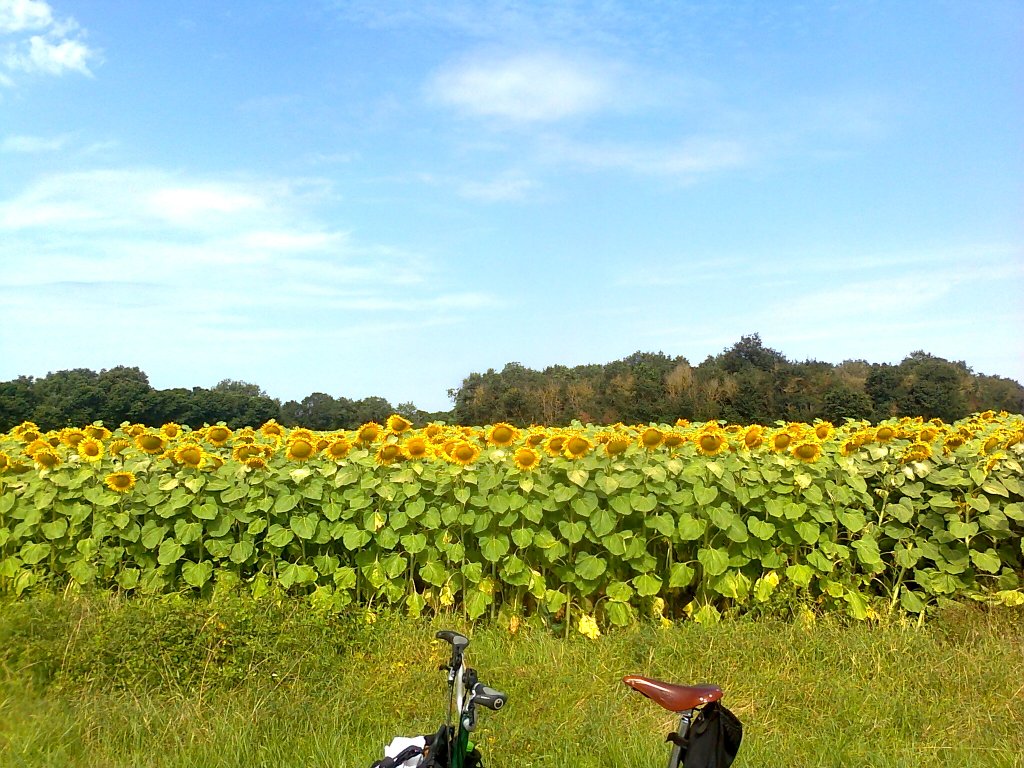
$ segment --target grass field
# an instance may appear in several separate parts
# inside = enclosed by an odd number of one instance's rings
[[[636,626],[589,640],[577,634],[568,639],[526,624],[514,635],[495,625],[468,629],[455,618],[412,621],[382,613],[370,624],[362,613],[339,617],[315,614],[299,601],[232,598],[200,603],[179,599],[120,600],[107,596],[65,598],[43,594],[0,604],[0,765],[98,768],[164,766],[369,766],[392,736],[434,731],[444,714],[443,651],[432,635],[441,626],[463,630],[473,638],[466,658],[485,682],[510,693],[510,705],[499,713],[481,712],[477,737],[489,767],[572,765],[617,768],[664,765],[668,754],[662,738],[673,726],[673,717],[620,684],[621,675],[633,672],[680,682],[718,682],[726,691],[724,702],[744,721],[746,731],[737,766],[1021,766],[1024,758],[1024,610],[951,606],[926,624],[848,625],[822,617],[812,624],[733,620],[716,625]]]

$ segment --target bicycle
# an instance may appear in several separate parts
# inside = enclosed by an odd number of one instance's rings
[[[439,666],[439,671],[446,671],[449,690],[448,709],[445,723],[431,736],[424,736],[409,740],[396,739],[394,743],[408,741],[415,742],[396,750],[397,754],[375,762],[370,768],[394,768],[411,765],[433,768],[480,768],[480,753],[470,744],[469,737],[476,725],[476,707],[482,706],[493,711],[502,709],[508,700],[507,695],[480,682],[476,670],[465,665],[465,651],[471,641],[462,634],[444,629],[436,633],[436,639],[450,643],[451,654],[447,664]],[[453,724],[453,716],[457,713],[457,722]]]
[[[465,666],[464,653],[470,642],[464,635],[448,630],[437,632],[436,638],[451,644],[451,656],[448,663],[438,668],[448,673],[449,699],[446,721],[435,734],[391,742],[396,754],[375,762],[370,768],[397,768],[401,766],[416,766],[420,768],[481,768],[481,756],[468,740],[476,724],[476,709],[479,705],[498,712],[508,701],[507,695],[480,683],[475,669]],[[684,686],[638,675],[627,675],[622,679],[625,684],[667,710],[679,715],[679,725],[665,739],[673,744],[667,768],[727,768],[736,756],[742,736],[742,725],[732,713],[719,703],[724,691],[717,685]],[[452,725],[453,712],[458,712],[458,722]]]

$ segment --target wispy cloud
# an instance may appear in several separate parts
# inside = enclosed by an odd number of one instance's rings
[[[53,137],[48,137],[21,135],[9,135],[0,144],[0,152],[13,153],[33,154],[59,151],[67,145],[69,137],[65,135]]]
[[[587,143],[558,140],[549,141],[542,152],[550,160],[592,169],[613,169],[648,175],[670,176],[685,180],[692,179],[708,173],[746,166],[757,159],[752,148],[742,141],[728,138],[694,136],[682,139],[676,143],[660,145],[621,143]]]
[[[13,86],[16,74],[59,76],[69,72],[92,76],[91,65],[99,59],[99,53],[85,43],[86,33],[72,17],[57,17],[49,4],[40,0],[0,0],[0,35],[10,36],[11,40],[0,44],[0,85]]]
[[[0,200],[0,259],[6,267],[0,284],[21,289],[53,284],[55,274],[62,284],[84,284],[99,280],[163,285],[164,294],[152,300],[166,312],[180,312],[181,306],[216,307],[262,327],[282,321],[265,316],[259,309],[271,305],[348,313],[359,323],[358,313],[415,311],[428,306],[453,313],[480,305],[480,294],[460,294],[443,285],[426,257],[382,244],[358,242],[352,233],[333,228],[313,214],[316,207],[308,189],[319,189],[317,180],[193,178],[151,169],[106,169],[97,171],[62,174],[40,179],[9,200]],[[120,306],[122,297],[115,291],[107,300]],[[298,317],[289,317],[286,325],[302,325]],[[395,302],[396,290],[404,297]]]
[[[427,94],[438,102],[473,117],[494,118],[519,123],[539,123],[554,122],[595,112],[612,105],[614,95],[612,74],[604,64],[556,53],[530,53],[507,56],[474,56],[445,66],[435,73],[427,85]]]

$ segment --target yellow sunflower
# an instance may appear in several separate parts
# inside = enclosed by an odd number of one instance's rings
[[[807,441],[797,443],[793,448],[791,452],[794,457],[803,462],[808,463],[814,463],[819,459],[822,453],[821,447],[817,442]]]
[[[690,421],[684,418],[680,418],[675,421],[675,426],[685,428],[690,426]]]
[[[103,443],[96,439],[91,438],[87,438],[79,442],[77,449],[78,455],[84,460],[93,462],[102,460],[104,453],[104,448]]]
[[[287,445],[286,458],[290,460],[301,461],[305,461],[311,459],[315,454],[315,447],[312,441],[307,439],[290,437]]]
[[[425,437],[431,440],[443,433],[444,428],[441,424],[433,423],[426,426],[423,430]]]
[[[77,448],[78,443],[87,438],[87,436],[83,430],[69,427],[61,430],[60,435],[62,442],[72,448]]]
[[[0,472],[2,472],[11,466],[11,460],[9,456],[6,452],[0,451]]]
[[[752,425],[746,429],[743,435],[743,443],[746,448],[751,449],[759,447],[763,443],[764,437],[764,428],[759,425]]]
[[[138,423],[134,423],[130,424],[122,424],[122,431],[129,436],[133,438],[147,431],[147,427],[145,425]]]
[[[10,434],[19,439],[25,442],[31,442],[31,440],[38,438],[39,429],[37,425],[33,422],[26,420],[11,429]],[[27,439],[23,438],[26,433],[32,433],[34,436]]]
[[[131,472],[125,471],[108,474],[105,479],[105,483],[109,489],[118,493],[126,493],[130,491],[135,487],[136,481],[136,476]]]
[[[884,425],[877,428],[874,435],[875,439],[881,442],[887,442],[896,436],[896,431],[892,426]]]
[[[632,441],[626,436],[621,434],[610,437],[604,446],[605,454],[609,457],[613,457],[624,453],[628,448]]]
[[[499,423],[492,425],[486,434],[486,441],[490,444],[499,447],[507,447],[511,445],[519,438],[519,430],[513,426],[503,422]]]
[[[344,459],[352,449],[352,445],[346,437],[339,437],[329,443],[324,450],[324,453],[327,458],[334,460]]]
[[[108,451],[111,456],[121,457],[122,453],[127,449],[131,447],[131,443],[127,440],[123,439],[119,439],[112,441],[108,447]]]
[[[684,435],[674,431],[672,431],[665,434],[663,445],[671,449],[677,448],[683,444],[686,440]]]
[[[174,459],[177,463],[194,468],[199,468],[206,462],[207,454],[199,444],[192,442],[181,444],[174,452]]]
[[[452,461],[466,467],[476,461],[480,454],[480,448],[470,442],[464,441],[460,441],[452,449],[450,455]]]
[[[267,461],[261,456],[253,456],[246,459],[244,463],[248,467],[252,469],[266,469],[268,465]]]
[[[60,455],[48,447],[47,448],[36,451],[32,457],[38,469],[53,469],[61,463]]]
[[[832,437],[835,430],[834,425],[829,421],[822,421],[814,424],[814,433],[818,440],[825,441]]]
[[[42,450],[50,450],[54,447],[49,445],[49,443],[41,439],[36,439],[27,443],[27,445],[23,448],[23,452],[30,457],[34,457],[36,453]]]
[[[220,447],[226,444],[232,438],[232,430],[221,424],[213,426],[206,429],[206,439],[214,445]]]
[[[696,436],[693,441],[699,453],[705,456],[714,456],[719,454],[728,449],[728,440],[725,434],[714,429],[703,431]]]
[[[404,447],[405,454],[412,459],[420,459],[429,456],[430,450],[430,445],[425,437],[411,437],[405,442]]]
[[[844,441],[840,446],[840,453],[844,456],[849,456],[856,452],[860,448],[860,444],[856,439],[852,438]]]
[[[375,461],[381,465],[390,465],[403,459],[404,455],[401,446],[396,443],[388,442],[380,445],[375,455]]]
[[[540,430],[531,430],[529,434],[526,436],[525,441],[526,445],[530,447],[536,447],[541,445],[547,437],[544,431]]]
[[[311,430],[304,428],[295,428],[288,433],[287,438],[289,442],[300,439],[315,445],[317,438]]]
[[[938,436],[939,432],[937,428],[929,426],[920,430],[917,437],[918,441],[926,443],[930,443]]]
[[[639,435],[639,442],[645,449],[652,450],[661,445],[664,439],[664,435],[661,430],[654,427],[648,427]]]
[[[792,435],[786,431],[780,431],[771,436],[770,447],[775,451],[780,452],[788,449],[793,440]]]
[[[547,438],[544,442],[544,449],[550,456],[555,457],[560,456],[563,449],[566,438],[566,436],[562,434],[556,433]]]
[[[165,450],[167,444],[167,440],[163,435],[150,432],[145,432],[135,436],[135,443],[137,448],[146,454],[155,455],[161,453]]]
[[[394,434],[400,434],[406,432],[412,427],[412,423],[400,415],[396,414],[392,414],[387,419],[386,424],[388,431]]]
[[[260,455],[260,449],[253,444],[245,443],[235,444],[232,450],[232,459],[240,463],[244,463],[249,457]]]
[[[382,430],[379,424],[371,421],[363,424],[359,428],[356,435],[356,442],[362,445],[367,445],[372,443],[379,439]]]
[[[905,452],[901,460],[903,462],[917,462],[929,459],[932,455],[932,450],[930,445],[925,442],[915,442]]]
[[[539,464],[540,460],[540,456],[536,451],[529,447],[524,446],[516,450],[513,459],[516,467],[522,471],[527,471],[535,469]]]
[[[982,454],[986,455],[1002,445],[1005,438],[1006,437],[998,432],[987,439],[982,448]]]
[[[568,437],[563,444],[563,455],[567,458],[574,459],[578,459],[586,455],[593,447],[589,440],[585,437],[579,434],[575,434]]]
[[[260,431],[264,436],[279,439],[284,437],[284,427],[278,423],[273,418],[260,427]]]
[[[179,424],[172,422],[168,422],[161,426],[160,431],[166,438],[173,439],[180,436],[182,429]]]
[[[110,430],[100,424],[95,424],[86,427],[84,430],[88,436],[94,439],[102,441],[110,438],[112,434]]]
[[[963,445],[965,441],[964,437],[958,433],[954,433],[946,438],[943,443],[944,453],[950,453]]]

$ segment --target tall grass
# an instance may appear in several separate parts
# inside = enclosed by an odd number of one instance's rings
[[[445,715],[446,689],[437,665],[446,658],[433,633],[440,627],[460,629],[473,639],[466,658],[484,681],[509,693],[511,703],[499,713],[481,711],[476,739],[490,767],[572,765],[581,768],[634,768],[663,765],[668,755],[662,738],[674,725],[674,717],[620,684],[623,674],[636,673],[682,682],[717,682],[726,690],[724,703],[740,716],[747,730],[736,766],[1024,766],[1024,613],[1019,609],[986,610],[953,606],[927,624],[848,625],[821,618],[811,627],[772,621],[732,621],[709,627],[686,623],[667,629],[645,624],[591,641],[577,635],[566,640],[540,628],[525,626],[515,635],[496,625],[468,628],[455,619],[410,620],[384,613],[369,625],[360,614],[340,618],[314,614],[300,603],[228,599],[218,603],[42,596],[0,605],[0,765],[72,767],[261,766],[369,766],[392,736],[433,732]]]

